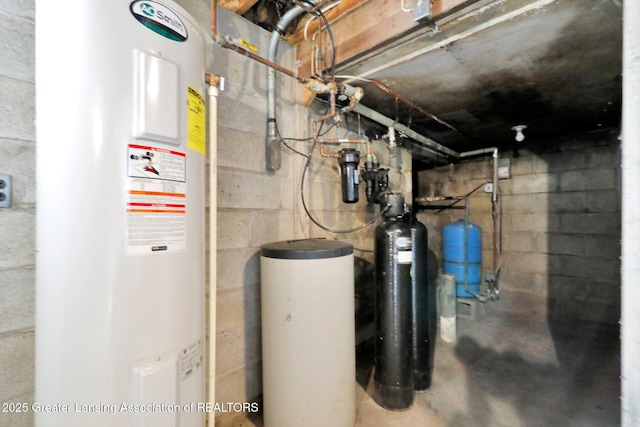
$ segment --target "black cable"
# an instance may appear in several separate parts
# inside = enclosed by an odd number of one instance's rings
[[[314,142],[304,167],[301,179],[300,193],[303,207],[307,215],[314,224],[323,230],[331,233],[344,234],[352,233],[363,229],[373,224],[389,210],[390,206],[388,205],[383,209],[381,209],[380,213],[366,223],[360,225],[360,226],[349,229],[343,230],[334,229],[320,224],[311,214],[307,207],[304,195],[304,184],[306,173],[311,161],[313,152],[318,142]]]
[[[282,144],[291,151],[303,157],[308,158],[308,155],[305,154],[297,150],[289,145],[285,142],[285,139],[281,139]]]
[[[325,15],[321,10],[316,10],[318,11],[312,12],[315,16],[320,17],[323,21],[327,30],[328,35],[330,40],[331,54],[331,70],[330,77],[334,80],[335,72],[335,45],[333,36],[331,28],[328,20]],[[305,3],[311,8],[316,7],[313,3],[308,0],[301,0]]]
[[[287,148],[293,152],[302,156],[306,158],[309,156],[297,150],[289,145],[286,141],[296,141],[300,142],[311,141],[314,139],[312,138],[283,138],[279,131],[278,123],[277,122],[277,118],[275,121],[274,119],[276,135],[279,141]]]
[[[317,15],[324,21],[330,41],[331,53],[331,71],[330,75],[333,80],[335,73],[335,47],[334,40],[331,28],[329,22],[324,14],[321,10],[317,10]]]
[[[483,186],[486,184],[484,183],[483,183],[478,186],[462,197],[464,197],[463,199],[459,199],[437,211],[434,213],[438,214],[450,208],[460,202],[474,193]]]

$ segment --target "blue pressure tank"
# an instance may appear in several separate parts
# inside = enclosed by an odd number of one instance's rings
[[[454,274],[456,278],[456,295],[459,297],[473,297],[472,293],[466,291],[464,286],[465,282],[465,273],[467,276],[467,285],[469,290],[476,293],[480,291],[482,263],[482,231],[480,226],[473,224],[469,222],[467,230],[467,256],[465,260],[465,220],[460,220],[448,224],[443,227],[443,270],[444,274]]]

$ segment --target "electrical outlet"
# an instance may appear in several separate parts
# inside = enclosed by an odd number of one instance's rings
[[[508,158],[502,158],[498,159],[498,179],[510,179],[511,177],[511,170],[510,159]]]
[[[12,176],[7,174],[0,174],[0,208],[10,208],[12,203]]]

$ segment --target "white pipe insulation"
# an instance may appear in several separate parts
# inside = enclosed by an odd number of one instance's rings
[[[209,83],[207,91],[209,108],[208,117],[209,152],[208,153],[209,175],[209,262],[209,304],[208,308],[209,314],[209,343],[208,366],[208,401],[215,405],[216,363],[216,337],[217,269],[217,164],[216,160],[217,144],[217,101],[219,90],[215,77]],[[208,412],[207,417],[209,426],[215,426],[215,412]]]
[[[622,152],[622,267],[621,275],[622,297],[621,343],[622,373],[622,427],[630,427],[640,425],[640,344],[640,287],[637,282],[640,275],[640,147],[638,140],[640,136],[640,55],[640,1],[625,1],[623,15],[623,79]]]

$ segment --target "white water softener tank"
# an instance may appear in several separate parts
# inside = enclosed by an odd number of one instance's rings
[[[354,270],[353,247],[343,242],[321,239],[307,239],[266,244],[261,249],[261,279],[264,423],[265,427],[353,427],[355,423],[355,332],[354,309]]]
[[[187,405],[204,402],[204,229],[205,127],[204,40],[191,16],[171,0],[66,1],[62,3],[38,0],[36,9],[37,153],[37,208],[36,375],[35,402],[43,409],[35,414],[36,426],[100,427],[201,427],[205,416]]]

